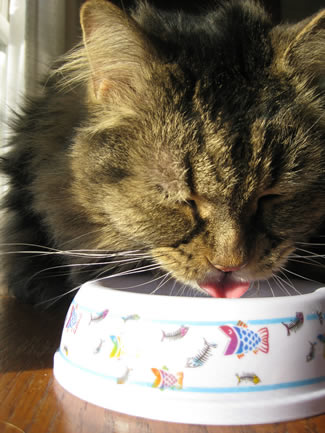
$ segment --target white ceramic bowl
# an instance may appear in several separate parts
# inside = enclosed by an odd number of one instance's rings
[[[304,295],[232,299],[220,299],[192,296],[169,296],[144,294],[138,292],[152,292],[152,286],[137,277],[130,279],[115,279],[86,283],[78,292],[69,309],[64,326],[60,347],[54,357],[54,373],[57,380],[64,388],[80,398],[106,408],[133,415],[168,421],[199,424],[250,424],[275,422],[305,417],[321,413],[325,411],[325,288],[308,287]],[[126,290],[118,290],[117,287],[131,287]]]

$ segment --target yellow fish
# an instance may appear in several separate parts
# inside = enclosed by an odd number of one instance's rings
[[[121,341],[119,336],[110,336],[110,338],[113,344],[113,348],[110,354],[110,358],[120,358],[122,351],[122,346]]]
[[[237,373],[236,375],[236,376],[238,380],[238,384],[237,382],[238,386],[242,381],[254,383],[256,385],[261,382],[260,378],[255,374],[245,374],[241,376],[240,377]]]

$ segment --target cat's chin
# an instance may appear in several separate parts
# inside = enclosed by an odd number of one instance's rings
[[[238,281],[230,279],[229,280],[225,279],[224,281],[214,281],[210,278],[206,280],[199,283],[200,288],[209,295],[215,298],[239,298],[246,293],[250,286],[250,282],[246,281]]]

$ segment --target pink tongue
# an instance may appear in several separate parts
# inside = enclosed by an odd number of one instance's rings
[[[209,282],[204,282],[201,284],[199,284],[201,288],[211,296],[217,298],[238,298],[242,296],[248,289],[251,283],[247,282],[235,282],[237,281],[228,282],[224,284],[220,283],[218,284],[211,281]]]

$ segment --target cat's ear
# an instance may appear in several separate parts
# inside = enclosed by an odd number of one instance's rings
[[[297,72],[302,71],[315,84],[325,87],[325,9],[310,18],[303,21],[297,25],[295,35],[288,45],[284,52],[283,58],[288,66],[294,68]]]
[[[111,99],[118,100],[129,98],[136,93],[143,92],[147,76],[149,72],[149,67],[153,51],[149,43],[136,22],[117,7],[105,0],[88,0],[81,9],[80,16],[84,44],[89,64],[93,97],[99,101]]]

